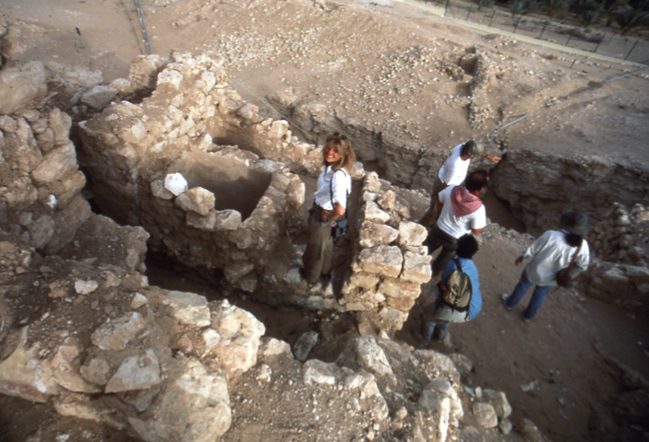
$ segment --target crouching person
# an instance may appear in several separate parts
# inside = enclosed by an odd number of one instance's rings
[[[472,258],[478,250],[478,243],[473,235],[467,234],[457,240],[457,258],[449,260],[444,269],[441,280],[438,284],[439,294],[434,302],[423,310],[421,331],[414,333],[420,339],[426,342],[430,342],[431,338],[441,342],[446,337],[450,323],[458,323],[470,321],[476,318],[481,310],[482,300],[480,291],[478,270],[473,262]],[[432,290],[431,295],[436,291]]]

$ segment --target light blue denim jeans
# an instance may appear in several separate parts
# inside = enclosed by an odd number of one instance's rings
[[[533,319],[537,314],[544,302],[548,293],[551,291],[554,286],[544,286],[536,285],[532,295],[532,297],[524,313],[524,317],[527,321]],[[505,303],[508,308],[514,308],[521,300],[529,290],[533,284],[527,279],[525,270],[523,270],[520,279],[513,292],[506,300]]]

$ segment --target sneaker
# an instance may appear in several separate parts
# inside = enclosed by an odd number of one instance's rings
[[[507,301],[509,297],[509,295],[505,293],[504,292],[501,296],[501,299],[503,304],[506,309],[506,310],[511,311],[513,310],[513,308],[508,306],[507,303]]]
[[[412,333],[413,336],[419,341],[423,343],[427,344],[431,341],[427,341],[424,337],[419,330],[413,330]]]
[[[530,323],[530,321],[533,320],[526,317],[523,317],[523,321],[526,323]]]

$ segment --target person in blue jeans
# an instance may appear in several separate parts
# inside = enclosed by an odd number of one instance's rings
[[[427,343],[433,339],[440,342],[447,336],[450,323],[459,323],[471,321],[477,317],[481,310],[482,304],[478,271],[472,259],[478,249],[478,243],[474,236],[469,233],[459,238],[457,243],[458,247],[456,251],[462,272],[468,275],[471,282],[472,293],[468,311],[458,311],[443,301],[441,294],[438,295],[434,303],[423,311],[421,330],[413,332],[417,338]],[[450,275],[458,268],[453,258],[445,265],[440,284],[445,285]],[[437,291],[433,289],[431,296]]]
[[[506,309],[510,311],[517,305],[533,285],[536,285],[529,303],[524,313],[523,320],[528,323],[537,315],[548,294],[556,284],[556,275],[560,270],[570,267],[569,276],[573,279],[582,271],[587,269],[589,262],[589,249],[587,241],[583,239],[590,227],[590,222],[587,215],[581,212],[567,212],[562,215],[560,223],[564,230],[558,231],[547,231],[542,235],[516,259],[515,264],[520,265],[525,258],[532,258],[523,271],[519,281],[511,295],[503,294],[502,300]]]

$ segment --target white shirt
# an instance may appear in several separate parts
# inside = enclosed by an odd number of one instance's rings
[[[440,170],[438,175],[440,180],[447,185],[460,185],[466,177],[470,163],[470,159],[462,160],[460,155],[462,146],[464,143],[456,146],[452,149],[451,153]]]
[[[442,230],[455,238],[459,238],[464,235],[472,232],[473,229],[483,229],[486,225],[486,212],[483,204],[476,212],[457,218],[453,213],[451,199],[451,190],[457,186],[452,185],[439,193],[439,200],[443,205],[441,213],[437,222],[438,227]]]
[[[525,268],[526,278],[535,285],[548,286],[556,285],[556,275],[558,271],[568,266],[577,248],[569,246],[565,240],[566,231],[546,231],[529,247],[521,254],[525,258],[533,257],[532,261],[527,264]],[[589,264],[589,249],[587,241],[583,240],[581,248],[578,255],[575,260],[575,264],[583,270],[586,270]]]
[[[326,166],[319,176],[317,183],[317,188],[315,194],[315,203],[319,206],[326,210],[334,210],[336,202],[346,209],[347,206],[347,195],[351,193],[351,187],[352,183],[351,178],[344,169],[340,169],[334,172],[331,166]],[[333,203],[332,200],[332,192],[333,194]]]

